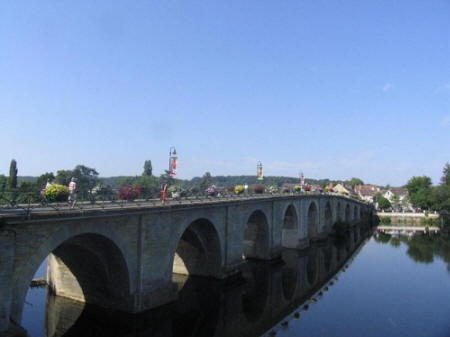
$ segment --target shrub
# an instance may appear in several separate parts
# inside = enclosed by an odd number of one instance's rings
[[[46,189],[44,193],[44,197],[49,201],[63,201],[67,200],[69,193],[68,187],[63,185],[57,184],[52,184]]]
[[[300,185],[296,185],[295,184],[294,189],[296,192],[300,192],[301,190],[301,186]]]
[[[244,191],[244,186],[242,185],[236,185],[234,188],[234,193],[238,195],[243,193]]]
[[[264,186],[260,185],[254,185],[253,189],[256,194],[262,194],[264,191]]]
[[[129,200],[127,201],[135,200],[140,194],[140,188],[136,187],[125,186],[121,186],[118,191],[120,201],[121,200]]]
[[[386,225],[392,224],[391,223],[391,218],[387,216],[382,216],[380,219],[381,224]]]

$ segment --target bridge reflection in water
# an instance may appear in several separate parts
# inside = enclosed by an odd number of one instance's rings
[[[174,303],[137,315],[131,315],[114,312],[48,294],[46,298],[46,335],[50,337],[63,336],[194,336],[258,336],[266,334],[273,334],[279,329],[286,329],[293,319],[299,319],[301,310],[306,310],[310,304],[320,300],[321,296],[326,296],[326,291],[331,291],[335,276],[349,263],[371,232],[362,228],[353,231],[346,237],[338,241],[331,239],[313,244],[307,250],[283,250],[282,259],[276,262],[248,261],[242,269],[242,278],[232,283],[225,283],[211,279],[198,277],[180,276],[174,279],[180,288],[179,299]]]

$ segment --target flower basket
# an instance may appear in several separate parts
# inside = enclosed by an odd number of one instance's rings
[[[260,185],[254,185],[253,189],[255,194],[260,194],[264,193],[264,186]]]
[[[130,201],[134,200],[138,198],[140,194],[140,188],[127,186],[122,186],[124,187],[120,187],[118,191],[118,196],[120,200],[125,200]]]
[[[234,193],[237,195],[242,194],[244,191],[244,186],[242,185],[236,185],[234,188]]]
[[[69,193],[68,187],[63,185],[57,184],[52,184],[45,190],[44,195],[44,197],[49,201],[63,201],[67,200]]]

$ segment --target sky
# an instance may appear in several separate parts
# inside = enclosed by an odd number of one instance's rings
[[[191,178],[209,172],[214,175],[254,175],[258,160],[263,163],[265,175],[297,176],[301,170],[307,178],[346,179],[359,176],[365,183],[404,185],[411,176],[428,175],[438,184],[444,164],[450,160],[450,0],[310,1],[290,0],[168,1],[85,1],[1,0],[0,5],[0,174],[8,175],[11,158],[17,159],[19,175],[38,175],[47,172],[73,168],[78,164],[96,168],[101,176],[141,175],[145,160],[152,160],[155,175],[168,167],[169,148],[174,145],[179,157],[179,178]]]

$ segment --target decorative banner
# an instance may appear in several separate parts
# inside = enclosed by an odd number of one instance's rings
[[[303,186],[305,185],[305,178],[302,172],[301,174],[300,181],[300,185]]]
[[[263,169],[262,164],[260,161],[257,166],[257,180],[263,180]]]
[[[175,177],[177,173],[178,157],[174,156],[173,155],[170,159],[169,172],[169,174],[171,177]]]

